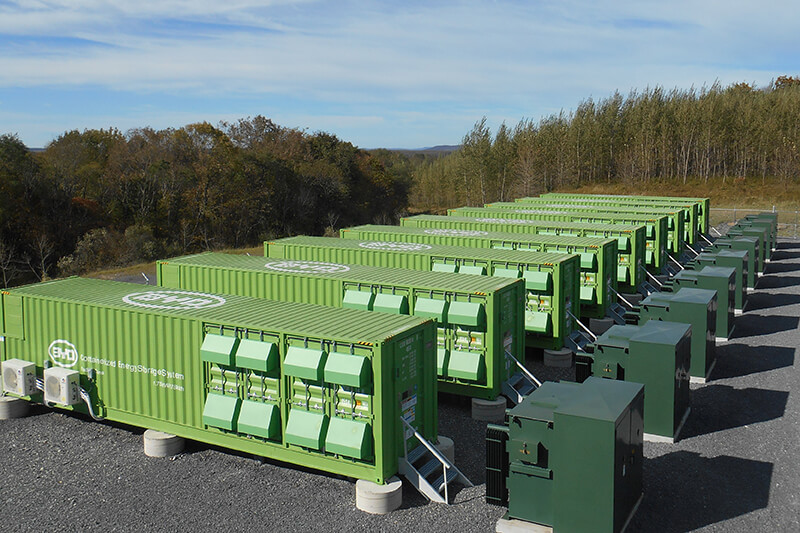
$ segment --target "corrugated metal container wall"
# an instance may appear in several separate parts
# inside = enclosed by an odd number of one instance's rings
[[[578,327],[571,315],[580,314],[580,258],[574,254],[545,254],[504,250],[478,249],[385,241],[359,241],[333,238],[301,236],[264,243],[267,257],[299,260],[355,263],[376,266],[428,271],[433,270],[518,278],[525,278],[527,296],[525,321],[528,345],[546,348],[561,348],[566,338]]]
[[[594,224],[573,222],[552,222],[541,220],[494,217],[473,217],[422,215],[401,218],[401,225],[407,227],[436,228],[448,228],[468,230],[477,230],[519,233],[528,235],[539,234],[563,236],[596,237],[616,238],[618,242],[618,265],[616,269],[616,277],[621,289],[634,293],[645,276],[636,265],[645,265],[646,257],[646,227],[641,225]]]
[[[450,228],[422,228],[410,226],[364,225],[339,230],[343,239],[359,240],[382,240],[492,249],[524,250],[542,253],[574,253],[580,255],[581,281],[581,316],[589,318],[602,318],[606,315],[610,306],[615,300],[610,289],[617,290],[617,283],[615,267],[617,260],[617,240],[612,238],[559,236],[553,235],[531,235],[507,232],[492,232],[481,230],[465,230]]]
[[[402,415],[427,438],[435,440],[438,427],[435,362],[435,329],[432,321],[416,318],[213,294],[146,288],[140,285],[88,279],[73,278],[16,288],[2,293],[3,363],[15,358],[34,363],[49,395],[52,375],[72,372],[89,399],[85,406],[73,388],[73,399],[54,402],[61,408],[89,412],[89,408],[109,420],[164,431],[200,441],[378,483],[396,474],[405,439],[410,450],[417,444],[403,429]],[[24,398],[42,402],[42,392]]]
[[[436,318],[439,332],[439,385],[441,391],[494,400],[501,392],[502,386],[516,371],[506,356],[506,350],[517,360],[524,360],[524,283],[520,280],[457,275],[449,273],[380,268],[361,265],[299,261],[269,260],[259,257],[213,253],[205,253],[157,262],[158,284],[164,287],[264,298],[281,301],[293,301],[337,307],[347,307]],[[485,324],[460,324],[456,316],[446,317],[453,302],[471,302],[480,306],[486,314]],[[465,331],[470,331],[470,336],[475,342],[460,346]],[[388,296],[391,302],[379,302],[380,294]],[[437,311],[435,302],[447,302]]]

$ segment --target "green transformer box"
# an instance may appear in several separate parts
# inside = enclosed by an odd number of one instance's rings
[[[645,388],[645,411],[647,415],[644,421],[645,440],[673,442],[677,440],[683,424],[689,413],[689,381],[692,329],[691,324],[651,320],[641,325],[614,325],[586,348],[589,353],[576,355],[576,377],[579,383],[590,376],[641,383]]]
[[[768,225],[771,236],[771,241],[773,246],[771,251],[775,251],[777,248],[778,224],[778,213],[774,212],[760,212],[762,213],[747,215],[738,221],[741,222],[749,221]]]
[[[704,251],[712,253],[718,251],[727,250],[747,251],[747,291],[752,292],[754,288],[761,271],[761,265],[759,261],[759,242],[757,238],[753,237],[743,237],[721,237],[717,239],[708,247]]]
[[[643,470],[643,420],[645,391],[643,384],[590,377],[583,383],[547,382],[527,397],[524,402],[506,412],[506,425],[487,425],[486,502],[508,506],[507,518],[521,520],[551,527],[556,532],[586,531],[619,533],[624,529],[635,511],[642,496]]]
[[[561,222],[634,226],[645,226],[645,258],[642,264],[654,274],[660,274],[664,269],[668,261],[669,245],[667,225],[668,220],[666,216],[632,214],[622,215],[609,213],[589,212],[575,210],[538,208],[525,204],[511,203],[516,209],[500,207],[490,208],[477,208],[463,207],[449,210],[448,215],[456,217],[493,217],[517,220],[557,223]],[[681,240],[681,251],[683,248],[683,241]]]
[[[427,439],[437,438],[436,328],[433,320],[235,296],[158,288],[103,280],[70,278],[11,289],[2,293],[3,327],[2,357],[4,374],[22,362],[32,363],[39,385],[15,395],[112,421],[165,432],[235,450],[381,484],[397,473],[406,450],[422,446],[410,426]]]
[[[675,292],[654,292],[641,301],[639,307],[628,315],[632,322],[641,325],[649,321],[664,321],[685,323],[692,326],[691,347],[690,381],[705,383],[716,362],[716,330],[717,294],[716,290],[689,288],[682,288]]]
[[[758,275],[760,276],[764,274],[767,262],[770,253],[767,249],[769,246],[768,229],[764,227],[734,225],[727,232],[726,237],[752,237],[758,239],[758,246],[756,252],[758,255],[757,261],[759,266]]]
[[[529,212],[539,218],[551,219],[556,216],[578,222],[644,224],[647,228],[648,249],[652,252],[659,251],[659,256],[669,253],[678,255],[683,253],[685,243],[689,242],[686,230],[679,230],[685,227],[683,210],[663,207],[643,208],[627,206],[596,206],[591,203],[578,200],[548,199],[529,198],[524,201],[508,202],[501,202],[486,204],[486,208],[499,208],[508,209],[518,212]],[[665,257],[657,257],[660,269],[663,265]],[[677,232],[674,227],[680,228]]]
[[[659,201],[641,202],[635,199],[618,198],[612,199],[587,195],[563,195],[555,193],[548,193],[542,195],[539,199],[553,201],[566,201],[576,203],[583,203],[603,209],[610,208],[623,208],[640,210],[655,209],[665,209],[672,210],[679,209],[683,211],[684,231],[684,240],[691,245],[697,242],[700,234],[705,234],[702,230],[703,224],[699,217],[700,207],[699,203],[689,202]],[[520,198],[515,201],[524,203],[528,202],[530,198]]]
[[[526,290],[522,280],[419,271],[311,261],[283,260],[266,260],[262,257],[216,253],[204,253],[157,262],[158,285],[163,287],[298,302],[436,319],[437,326],[437,368],[440,391],[492,400],[501,394],[503,386],[519,371],[514,361],[524,361],[525,339],[523,304]]]
[[[547,254],[531,252],[469,248],[388,241],[358,241],[349,239],[301,236],[287,238],[265,243],[265,255],[271,258],[357,264],[404,269],[517,278],[524,278],[527,291],[524,306],[527,345],[545,348],[561,348],[578,327],[573,317],[580,314],[579,278],[580,274],[580,258],[574,254]]]
[[[697,255],[691,262],[687,263],[687,268],[697,270],[707,266],[711,266],[730,267],[736,269],[735,284],[735,302],[734,306],[736,315],[740,315],[744,311],[746,303],[748,271],[747,273],[748,257],[748,252],[743,250],[719,250],[712,252],[703,252]]]
[[[554,235],[534,235],[506,232],[492,232],[481,230],[465,230],[450,228],[424,228],[409,226],[364,225],[340,230],[341,237],[346,239],[365,240],[381,240],[435,244],[439,245],[531,251],[545,253],[573,253],[579,255],[581,272],[580,283],[581,316],[589,318],[601,318],[609,315],[615,301],[612,290],[617,290],[616,268],[617,260],[617,240],[612,238],[558,236]]]
[[[683,270],[676,274],[669,283],[665,286],[665,290],[673,292],[683,287],[717,290],[716,337],[721,340],[728,340],[734,329],[735,303],[735,283],[736,269],[728,267],[706,266],[699,270]]]
[[[677,207],[682,207],[688,204],[694,204],[697,208],[692,212],[696,213],[696,226],[699,234],[708,235],[710,226],[710,198],[668,197],[629,195],[580,194],[570,193],[546,193],[541,197],[564,198],[592,198],[604,201],[616,201],[630,205],[663,205]]]
[[[401,227],[443,228],[466,230],[511,232],[531,235],[552,235],[563,236],[617,238],[618,244],[618,263],[616,271],[619,288],[627,292],[635,292],[640,283],[644,280],[644,275],[640,267],[645,267],[646,247],[645,242],[646,228],[642,225],[591,224],[583,223],[553,222],[540,220],[501,218],[469,217],[418,215],[401,219]]]
[[[764,229],[765,245],[764,254],[765,262],[768,262],[772,256],[772,252],[777,248],[777,227],[776,222],[773,218],[761,217],[746,217],[737,221],[735,227],[744,228],[757,228]]]

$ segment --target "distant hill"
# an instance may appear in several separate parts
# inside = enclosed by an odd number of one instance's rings
[[[414,149],[398,148],[392,148],[386,149],[392,152],[408,154],[418,154],[441,155],[443,156],[458,150],[461,145],[437,145],[437,146]]]

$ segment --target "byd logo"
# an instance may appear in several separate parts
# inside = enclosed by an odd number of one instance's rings
[[[329,273],[348,272],[351,268],[341,264],[311,261],[286,260],[284,261],[272,262],[265,265],[267,269],[285,272],[302,273]]]
[[[79,356],[76,347],[68,341],[61,339],[55,340],[48,346],[48,355],[55,365],[66,368],[73,367],[78,361]]]
[[[225,304],[226,300],[219,296],[202,293],[170,290],[172,291],[150,291],[138,293],[133,293],[123,297],[123,302],[136,306],[149,308],[177,310],[211,308],[218,307]]]
[[[375,241],[371,242],[363,242],[359,243],[360,247],[368,249],[398,251],[413,251],[428,250],[432,248],[431,246],[424,244],[397,242]]]

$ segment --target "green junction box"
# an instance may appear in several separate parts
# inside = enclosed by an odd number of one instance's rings
[[[640,267],[646,267],[646,227],[642,225],[600,224],[553,221],[525,218],[515,218],[508,216],[455,216],[417,215],[400,219],[401,226],[434,229],[442,229],[447,228],[465,230],[512,232],[530,235],[553,235],[562,236],[616,238],[618,242],[617,250],[618,254],[617,279],[620,289],[626,292],[636,292],[638,286],[645,279]],[[514,214],[499,209],[499,214]]]
[[[703,252],[697,255],[694,260],[688,263],[686,267],[694,270],[701,269],[706,266],[732,267],[736,269],[735,282],[736,286],[735,291],[735,314],[741,314],[744,310],[746,303],[747,296],[748,262],[748,252],[741,250],[721,250],[713,252]]]
[[[736,269],[729,267],[717,267],[707,266],[699,270],[682,270],[673,277],[670,285],[665,285],[665,289],[670,289],[674,292],[679,288],[684,287],[717,290],[716,336],[722,340],[727,340],[733,332],[734,326],[735,281]]]
[[[736,227],[743,228],[749,227],[756,228],[760,228],[765,230],[765,261],[771,259],[772,253],[777,248],[777,217],[760,216],[749,216],[737,221]]]
[[[725,250],[738,250],[747,252],[747,291],[753,291],[759,274],[763,270],[759,260],[760,254],[759,242],[757,238],[740,236],[741,237],[722,237],[715,240],[711,246],[708,247],[703,251],[712,253],[716,251]]]
[[[363,241],[335,238],[299,236],[282,239],[265,243],[265,255],[269,258],[369,265],[383,267],[524,279],[526,291],[524,306],[526,338],[527,345],[545,348],[560,349],[578,327],[572,316],[580,316],[580,257],[576,254],[541,253],[522,251],[471,248],[378,240]]]
[[[506,412],[506,425],[487,425],[486,499],[488,503],[508,506],[506,517],[552,527],[554,531],[622,532],[642,498],[644,385],[637,383],[590,377],[583,383],[547,382],[528,396],[524,402]]]
[[[590,376],[640,383],[645,387],[645,413],[644,428],[646,440],[673,442],[677,440],[682,426],[689,413],[689,381],[692,328],[690,324],[651,320],[641,325],[615,325],[595,340],[587,350],[589,354],[576,356],[576,377],[579,382]]]
[[[289,260],[266,260],[262,257],[216,253],[202,253],[157,262],[158,286],[313,304],[435,319],[437,326],[437,361],[440,391],[493,400],[501,393],[502,387],[519,369],[506,355],[506,351],[518,361],[524,361],[525,345],[524,312],[525,287],[522,279],[459,275],[454,273],[426,272],[350,264]]]
[[[771,253],[768,249],[769,245],[768,228],[761,226],[745,226],[735,225],[728,230],[726,236],[733,237],[752,237],[758,239],[757,259],[759,267],[758,274],[763,275],[766,267],[766,263],[769,258]]]
[[[434,244],[440,245],[527,251],[546,253],[572,253],[580,255],[580,284],[581,316],[588,318],[605,318],[616,299],[611,290],[617,290],[616,266],[618,261],[617,239],[613,238],[531,234],[448,228],[426,228],[410,226],[363,225],[340,230],[341,238],[359,240],[380,240]]]
[[[691,362],[690,367],[691,381],[706,382],[716,361],[716,329],[717,295],[716,290],[689,288],[684,287],[675,292],[654,292],[644,299],[636,311],[631,312],[629,316],[641,326],[648,321],[662,321],[686,323],[692,325],[691,348]]]
[[[49,371],[69,374],[85,392],[87,401],[78,398],[56,408],[96,414],[107,420],[160,431],[239,451],[381,484],[399,472],[400,456],[422,444],[405,429],[401,416],[429,441],[437,438],[438,414],[435,323],[430,319],[190,291],[169,289],[93,279],[69,278],[4,290],[0,301],[3,341],[0,346],[4,368],[11,358],[34,364],[36,373],[50,387]],[[23,398],[42,402],[41,392]]]

